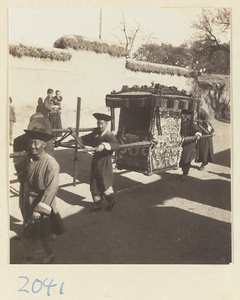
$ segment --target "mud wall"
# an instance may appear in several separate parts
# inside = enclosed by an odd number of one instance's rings
[[[61,90],[63,98],[62,107],[63,112],[62,117],[63,127],[75,126],[77,96],[82,98],[81,107],[81,127],[94,126],[96,121],[92,118],[89,118],[93,112],[99,110],[107,113],[105,105],[105,95],[114,90],[119,91],[123,85],[151,85],[151,82],[163,84],[169,86],[175,86],[181,90],[191,91],[193,80],[182,76],[174,76],[150,73],[134,72],[125,68],[126,58],[116,58],[106,54],[97,54],[94,52],[81,52],[71,51],[72,55],[72,59],[66,62],[45,60],[34,58],[23,57],[21,58],[9,57],[9,94],[12,98],[15,106],[17,118],[20,124],[27,124],[29,116],[35,112],[37,101],[39,97],[45,98],[47,89],[49,88]],[[22,132],[22,128],[15,126],[15,135],[17,134],[16,130]]]

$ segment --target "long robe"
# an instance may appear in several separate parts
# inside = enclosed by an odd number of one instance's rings
[[[50,123],[52,127],[52,129],[62,129],[62,125],[61,118],[60,113],[61,115],[61,110],[60,108],[56,109],[52,108],[54,107],[54,103],[55,99],[54,97],[50,99],[49,97],[46,97],[44,101],[44,104],[46,108],[48,111],[48,120]],[[61,137],[62,135],[61,131],[56,133],[54,133],[52,134],[56,137]]]
[[[93,195],[101,195],[111,187],[113,183],[113,173],[111,156],[112,156],[114,150],[115,150],[119,147],[119,143],[115,137],[110,131],[105,131],[102,135],[96,127],[91,133],[81,137],[84,144],[89,146],[96,147],[103,143],[107,143],[111,146],[111,150],[104,149],[103,151],[94,153],[91,165],[90,185],[90,189]]]
[[[180,167],[191,162],[195,157],[196,153],[195,148],[196,150],[196,142],[194,141],[189,142],[188,140],[188,142],[184,142],[182,146],[183,148],[180,164]],[[201,134],[201,131],[198,126],[191,121],[188,120],[186,123],[182,123],[181,130],[181,136],[184,137],[190,136],[194,136],[196,132],[200,132]]]
[[[13,135],[13,125],[16,121],[16,119],[14,107],[11,103],[10,105],[10,107],[9,114],[10,112],[9,121],[9,140],[10,144],[12,143]]]
[[[42,114],[46,120],[47,118],[48,120],[48,110],[44,104],[45,103],[39,103],[36,108],[36,113],[38,112]]]
[[[57,210],[55,202],[55,197],[57,193],[59,180],[59,165],[55,159],[51,156],[46,153],[39,160],[33,161],[30,156],[26,157],[25,161],[22,161],[23,165],[23,171],[19,179],[22,184],[22,189],[20,192],[20,208],[23,214],[24,221],[26,222],[30,220],[33,212],[34,211],[41,213],[42,215],[49,216],[51,231],[56,234],[60,234],[63,233],[64,229],[62,222]]]
[[[213,145],[212,137],[207,137],[209,138],[204,138],[199,140],[197,150],[196,162],[204,162],[202,163],[214,162],[214,158]],[[212,126],[209,121],[202,121],[202,123],[203,124],[199,125],[203,127],[202,132],[203,136],[206,135],[210,134],[214,132],[214,130]]]

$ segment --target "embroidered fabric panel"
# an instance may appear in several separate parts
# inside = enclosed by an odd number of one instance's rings
[[[181,146],[182,140],[180,133],[181,127],[181,110],[167,109],[162,110],[157,107],[153,107],[150,113],[148,122],[144,121],[145,124],[141,129],[140,126],[135,127],[126,126],[130,120],[127,123],[122,116],[121,120],[125,122],[120,122],[120,126],[118,134],[118,139],[121,144],[127,144],[136,142],[156,140],[156,144],[153,143],[152,147],[138,148],[127,148],[116,151],[117,168],[146,172],[144,173],[151,174],[156,171],[160,171],[166,169],[178,167],[181,156],[182,148]],[[148,127],[145,125],[149,123]]]
[[[147,171],[148,167],[148,164],[147,164],[149,152],[149,147],[144,147],[146,148],[127,148],[116,151],[116,159],[118,168],[124,168],[132,170]],[[148,141],[148,137],[146,134],[146,130],[143,129],[142,135],[138,134],[139,135],[133,134],[129,134],[123,133],[118,136],[118,140],[120,141],[120,144],[125,144],[144,141]],[[139,129],[138,132],[139,133]]]
[[[153,122],[152,131],[153,135],[157,141],[157,144],[152,147],[151,152],[151,159],[152,171],[174,167],[178,167],[181,156],[182,149],[181,145],[182,143],[182,139],[180,134],[181,126],[181,112],[179,111],[168,110],[162,111],[156,108],[155,111],[154,124]]]

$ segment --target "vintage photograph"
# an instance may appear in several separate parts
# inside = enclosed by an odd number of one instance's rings
[[[230,265],[232,261],[231,158],[231,111],[230,84],[231,20],[230,7],[207,8],[81,8],[76,9],[12,8],[8,9],[9,45],[8,52],[9,138],[9,264],[115,264]]]

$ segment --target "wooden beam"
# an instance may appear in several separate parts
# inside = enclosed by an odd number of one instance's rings
[[[29,154],[26,152],[13,152],[15,153],[10,153],[9,156],[9,158],[22,157],[26,156]]]
[[[145,142],[137,142],[133,143],[125,144],[120,145],[118,149],[117,150],[121,149],[130,148],[141,148],[148,147],[152,145],[152,143],[148,141],[143,141]],[[96,151],[97,147],[93,148],[88,148],[88,151],[91,152]],[[80,149],[79,152],[85,152],[85,150],[84,149]]]
[[[76,186],[76,180],[78,169],[78,139],[79,135],[80,117],[81,103],[81,99],[79,96],[77,99],[77,108],[76,125],[76,139],[75,143],[74,160],[74,171],[73,186]]]
[[[53,129],[52,131],[53,133],[60,132],[71,132],[72,127],[71,129],[70,127],[66,129]],[[84,132],[93,131],[94,128],[95,130],[94,126],[93,128],[79,128],[79,132]],[[77,129],[73,128],[75,132],[75,130]]]
[[[76,143],[77,141],[78,146],[81,148],[85,147],[84,146],[81,142],[79,138],[79,136],[76,136],[78,135],[74,133],[76,132],[72,131],[71,134],[74,138],[75,140]]]
[[[183,137],[183,142],[187,142],[196,141],[197,137],[196,139],[196,136],[191,136],[187,137]],[[212,135],[203,135],[201,138],[201,139],[205,138],[212,137]]]
[[[141,142],[138,142],[126,144],[121,144],[117,150],[121,149],[132,148],[142,148],[151,146],[153,144],[149,141],[145,141]],[[15,157],[26,156],[27,154],[27,152],[13,152],[15,153],[10,153],[9,156],[11,158]],[[183,141],[187,142],[196,140],[196,136],[188,136],[190,137],[185,137],[184,136]],[[74,147],[74,145],[66,145],[62,144],[59,146],[73,149],[77,150],[76,149],[76,143]],[[204,135],[200,138],[202,139],[206,138],[213,137],[212,135]],[[88,148],[88,151],[91,152],[96,151],[97,148]],[[78,147],[78,152],[83,152],[86,150],[79,148]]]
[[[115,112],[114,107],[109,108],[111,109],[111,131],[115,131]]]

